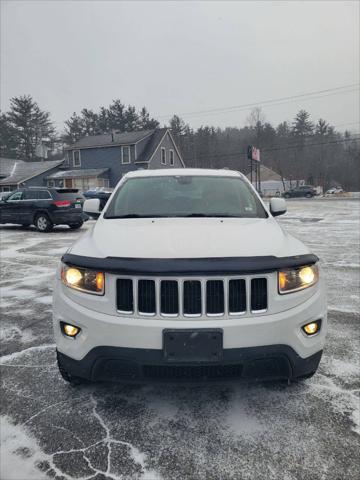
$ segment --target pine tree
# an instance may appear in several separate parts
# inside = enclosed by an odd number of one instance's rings
[[[329,129],[329,125],[325,120],[320,118],[317,123],[315,127],[315,133],[316,135],[323,136],[327,134]]]
[[[293,135],[298,137],[302,137],[310,135],[313,133],[314,126],[312,122],[310,120],[310,115],[307,111],[303,110],[300,110],[296,116],[293,122],[293,126],[292,131]]]
[[[82,117],[74,112],[70,119],[65,122],[65,134],[63,137],[64,143],[70,144],[75,142],[85,135],[85,130],[83,121]]]
[[[149,130],[157,128],[159,126],[159,122],[153,118],[150,118],[150,115],[146,107],[143,107],[140,111],[137,126],[139,130]]]
[[[2,113],[0,116],[0,156],[8,158],[17,158],[17,148],[16,131],[9,121],[7,114]]]
[[[14,140],[17,144],[15,149],[17,158],[22,158],[26,160],[33,160],[35,157],[35,149],[43,139],[53,138],[55,134],[55,129],[48,112],[42,111],[38,105],[30,95],[24,95],[19,97],[15,97],[10,100],[10,110],[7,115],[8,123],[14,134]]]

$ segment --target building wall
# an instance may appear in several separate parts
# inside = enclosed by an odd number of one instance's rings
[[[115,187],[118,182],[125,173],[138,169],[157,168],[169,168],[169,151],[171,148],[174,152],[174,168],[182,168],[182,164],[171,139],[168,132],[155,154],[150,164],[143,163],[135,164],[135,145],[130,146],[131,164],[123,164],[121,158],[121,146],[97,148],[81,149],[81,166],[77,167],[73,165],[72,156],[72,150],[68,150],[70,159],[69,165],[69,169],[94,169],[109,168],[108,176],[110,183],[109,187]],[[136,144],[136,155],[138,159],[145,148],[146,148],[149,137]],[[167,161],[166,165],[161,165],[161,146],[166,147]]]
[[[131,164],[122,164],[121,155],[121,146],[112,147],[81,149],[81,166],[76,168],[71,161],[69,168],[72,170],[83,169],[94,169],[109,168],[108,177],[110,181],[110,187],[115,187],[115,186],[124,174],[135,169],[134,162],[135,152],[134,144],[130,148]]]
[[[174,168],[183,168],[183,165],[171,139],[171,138],[168,132],[167,133],[156,151],[151,161],[148,166],[149,169]],[[165,148],[166,154],[166,165],[161,164],[161,147]],[[174,167],[170,166],[170,150],[174,150]]]
[[[59,167],[55,167],[41,174],[34,177],[29,180],[25,181],[23,185],[21,185],[27,187],[34,186],[47,186],[47,177],[59,171]]]

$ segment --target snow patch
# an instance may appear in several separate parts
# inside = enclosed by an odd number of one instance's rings
[[[40,480],[48,478],[45,473],[41,472],[36,466],[36,462],[41,462],[47,459],[45,455],[41,451],[36,439],[29,435],[25,428],[19,426],[12,423],[8,417],[0,417],[1,456],[0,469],[0,477],[4,480]]]

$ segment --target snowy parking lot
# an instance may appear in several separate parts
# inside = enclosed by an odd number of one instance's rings
[[[298,383],[235,383],[203,385],[134,385],[100,384],[73,388],[62,380],[57,370],[51,319],[52,281],[59,258],[81,233],[92,226],[90,221],[79,231],[59,227],[47,234],[14,226],[0,226],[1,256],[1,441],[1,480],[42,478],[103,480],[110,479],[286,479],[358,479],[360,468],[360,430],[359,407],[360,382],[359,347],[359,225],[360,203],[358,199],[288,200],[288,213],[278,220],[287,230],[305,242],[321,259],[328,286],[329,328],[326,347],[318,373],[311,379]]]

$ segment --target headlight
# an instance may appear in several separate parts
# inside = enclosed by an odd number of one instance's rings
[[[71,288],[84,292],[99,295],[104,295],[105,282],[104,273],[92,270],[81,268],[74,267],[63,264],[61,270],[61,279],[64,285]]]
[[[293,269],[285,270],[278,272],[278,288],[280,294],[284,294],[293,292],[301,290],[309,287],[313,285],[318,281],[319,277],[319,273],[318,266],[314,264]]]

